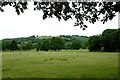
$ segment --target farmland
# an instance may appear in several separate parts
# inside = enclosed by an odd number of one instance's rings
[[[103,53],[99,52],[88,52],[88,50],[85,50],[81,49],[79,50],[62,50],[58,52],[52,51],[31,51],[20,51],[2,52],[2,77],[5,78],[114,78],[118,77],[118,53],[114,53],[106,52]]]

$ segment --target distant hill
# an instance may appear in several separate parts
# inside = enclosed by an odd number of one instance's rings
[[[85,44],[86,46],[86,42],[88,42],[89,38],[90,37],[85,36],[73,35],[69,36],[71,35],[60,35],[60,37],[66,38],[64,39],[66,42],[70,41],[71,42],[75,40],[77,40],[81,42],[83,47]]]
[[[8,39],[4,39],[2,40],[10,41],[15,40],[17,42],[18,46],[19,44],[30,43],[34,44],[43,42],[45,40],[49,40],[53,37],[51,36],[36,36],[38,37],[32,36],[27,37],[16,38]],[[84,45],[89,39],[90,38],[86,36],[72,35],[60,35],[59,37],[63,38],[64,39],[66,44],[69,42],[72,42],[73,40],[77,40],[81,42],[83,47]]]

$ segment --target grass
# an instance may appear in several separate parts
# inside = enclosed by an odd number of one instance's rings
[[[41,37],[36,37],[39,39],[49,39],[53,37],[48,36],[43,36]]]
[[[64,50],[57,52],[50,51],[48,52],[42,51],[36,52],[38,51],[25,51],[7,52],[2,52],[2,77],[5,78],[114,78],[118,77],[118,53],[108,53],[92,52],[88,52],[88,50]]]

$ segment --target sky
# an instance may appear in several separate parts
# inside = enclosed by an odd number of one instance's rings
[[[6,38],[11,38],[26,37],[34,35],[37,36],[51,36],[68,35],[72,35],[89,36],[101,34],[104,30],[109,29],[118,29],[118,15],[115,17],[114,17],[112,21],[108,21],[108,22],[104,24],[101,22],[96,22],[95,24],[91,24],[87,22],[84,23],[88,25],[88,27],[87,29],[83,31],[79,26],[75,26],[74,28],[74,22],[76,21],[72,20],[64,21],[65,20],[58,21],[58,19],[54,18],[48,18],[45,20],[42,19],[42,12],[40,11],[33,11],[34,6],[33,6],[31,2],[28,6],[28,9],[24,11],[26,12],[19,14],[21,15],[17,15],[14,8],[9,6],[4,7],[5,12],[0,12],[0,40]]]

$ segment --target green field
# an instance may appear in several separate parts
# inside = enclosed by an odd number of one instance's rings
[[[51,51],[47,52],[42,51],[36,52],[38,51],[24,51],[6,52],[2,52],[2,77],[5,78],[114,78],[118,77],[118,53],[107,53],[93,52],[89,52],[86,50],[61,50],[63,51],[55,52]]]

